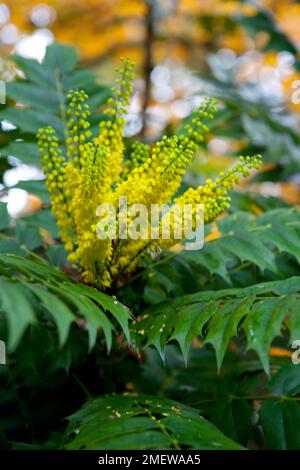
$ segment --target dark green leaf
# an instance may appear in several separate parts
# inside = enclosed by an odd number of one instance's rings
[[[69,418],[70,424],[66,432],[65,449],[109,450],[148,449],[192,449],[196,450],[213,449],[243,449],[239,445],[227,438],[213,425],[198,414],[197,410],[167,399],[148,396],[131,397],[125,395],[97,399],[92,403],[88,403],[74,415]]]

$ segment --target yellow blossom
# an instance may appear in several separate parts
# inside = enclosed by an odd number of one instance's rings
[[[85,91],[71,90],[68,95],[67,122],[67,136],[65,150],[52,128],[41,129],[38,134],[38,140],[43,168],[54,214],[70,261],[80,267],[87,282],[106,288],[119,279],[130,274],[144,258],[163,249],[168,249],[178,242],[178,236],[184,216],[184,211],[163,215],[158,224],[158,231],[160,235],[165,219],[170,216],[170,233],[168,238],[151,239],[152,226],[149,215],[154,205],[171,204],[173,200],[183,210],[186,204],[192,207],[192,230],[196,223],[196,204],[204,204],[204,222],[210,222],[229,206],[230,200],[228,193],[239,181],[240,176],[248,176],[250,168],[259,168],[260,158],[241,157],[236,166],[220,174],[215,181],[207,180],[205,184],[195,189],[191,188],[175,199],[183,178],[208,129],[206,124],[216,113],[216,101],[211,99],[204,100],[199,109],[194,112],[189,122],[178,135],[166,136],[151,146],[137,141],[126,154],[123,135],[125,120],[124,116],[132,90],[133,64],[126,58],[117,81],[118,90],[114,90],[105,110],[106,119],[100,124],[99,136],[92,138],[89,121],[90,112]],[[123,223],[130,224],[135,220],[133,215],[126,215],[124,221],[118,202],[125,196],[129,209],[140,203],[147,211],[145,236],[138,239],[132,239],[121,236],[119,231]],[[97,211],[101,204],[111,205],[115,214],[115,237],[100,238],[97,230],[98,224],[106,218]]]

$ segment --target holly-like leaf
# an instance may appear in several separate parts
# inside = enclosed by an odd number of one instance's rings
[[[64,448],[70,450],[84,449],[89,450],[124,450],[137,449],[141,450],[162,449],[221,450],[243,450],[241,446],[225,436],[216,427],[199,415],[197,410],[173,401],[162,398],[142,395],[137,397],[119,396],[103,397],[86,404],[83,408],[69,418],[70,423],[66,432]]]
[[[193,337],[199,336],[206,342],[214,345],[216,352],[218,368],[220,368],[226,350],[231,339],[243,330],[247,340],[247,349],[255,349],[267,373],[269,368],[269,357],[268,352],[273,339],[281,335],[282,326],[289,328],[292,339],[299,334],[300,282],[300,277],[295,277],[282,281],[268,282],[241,289],[228,289],[217,291],[207,291],[181,297],[176,300],[162,303],[152,307],[145,311],[139,322],[132,326],[132,330],[137,347],[154,345],[163,358],[165,348],[168,343],[175,340],[179,345],[186,360]]]
[[[131,316],[129,310],[116,299],[103,294],[88,286],[75,282],[59,270],[49,265],[45,262],[33,260],[11,254],[0,254],[0,314],[8,324],[9,330],[9,343],[11,352],[15,349],[27,327],[32,323],[40,319],[39,308],[44,308],[50,315],[51,322],[57,329],[59,340],[61,346],[66,342],[71,324],[84,318],[89,337],[89,345],[90,349],[94,347],[99,329],[103,331],[105,337],[108,350],[111,348],[114,323],[119,325],[130,342],[128,323]]]

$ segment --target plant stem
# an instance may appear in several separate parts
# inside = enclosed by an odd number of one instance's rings
[[[154,17],[153,0],[146,0],[147,12],[145,19],[146,23],[145,48],[145,55],[143,71],[144,73],[145,85],[144,98],[142,112],[142,123],[141,136],[144,138],[147,130],[147,121],[146,114],[150,99],[151,95],[151,73],[154,67],[153,62],[153,55],[152,50],[155,37],[154,30]]]

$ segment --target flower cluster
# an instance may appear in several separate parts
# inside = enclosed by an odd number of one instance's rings
[[[92,137],[89,121],[90,112],[87,104],[88,96],[81,90],[70,91],[68,96],[66,152],[64,152],[52,128],[41,129],[38,134],[39,147],[42,156],[41,160],[52,205],[52,210],[56,217],[61,236],[69,255],[70,261],[81,268],[86,281],[104,288],[108,287],[121,277],[129,274],[136,268],[142,258],[158,250],[170,248],[176,243],[174,232],[181,215],[173,216],[170,238],[153,240],[147,238],[136,240],[119,238],[113,239],[102,239],[97,236],[97,225],[101,217],[96,210],[100,204],[108,204],[115,207],[117,223],[121,224],[118,206],[120,198],[126,196],[128,207],[142,203],[147,209],[156,204],[167,204],[173,200],[178,206],[204,204],[204,222],[210,222],[229,206],[230,199],[228,193],[239,180],[240,175],[247,176],[251,168],[258,168],[260,164],[260,157],[242,157],[236,166],[221,174],[215,181],[207,180],[205,184],[195,189],[190,188],[179,196],[174,198],[179,189],[184,175],[208,129],[205,122],[213,118],[216,111],[216,102],[211,99],[204,100],[200,107],[193,115],[191,120],[178,135],[169,137],[165,136],[158,142],[151,146],[136,141],[126,158],[123,134],[125,121],[124,116],[132,90],[133,74],[133,63],[126,58],[119,72],[118,90],[113,89],[113,97],[109,99],[105,111],[105,119],[101,122],[98,136]]]

